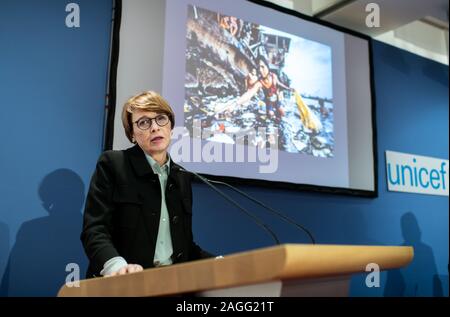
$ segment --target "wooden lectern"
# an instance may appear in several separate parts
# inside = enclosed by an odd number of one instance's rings
[[[228,255],[222,258],[208,259],[149,269],[136,273],[120,276],[103,278],[103,277],[80,281],[79,287],[63,286],[58,293],[59,297],[76,296],[166,296],[188,294],[200,296],[244,296],[248,297],[267,296],[273,297],[282,296],[348,296],[349,284],[351,273],[365,273],[368,264],[375,263],[382,270],[398,268],[408,265],[413,257],[413,247],[383,246],[312,245],[290,244],[276,246]]]

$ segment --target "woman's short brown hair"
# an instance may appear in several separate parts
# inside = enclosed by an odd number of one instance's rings
[[[122,121],[125,131],[125,133],[130,142],[133,142],[133,128],[132,115],[133,111],[137,109],[139,110],[156,112],[157,113],[164,113],[168,115],[171,123],[171,129],[173,129],[175,124],[175,116],[173,110],[165,99],[157,93],[153,91],[146,91],[135,96],[131,98],[124,104],[122,112]]]

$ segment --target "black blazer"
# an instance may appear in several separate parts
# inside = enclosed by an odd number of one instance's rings
[[[81,238],[85,251],[90,261],[87,277],[99,276],[105,262],[114,257],[121,256],[129,263],[139,264],[146,268],[153,267],[153,262],[160,218],[161,200],[161,191],[158,177],[153,172],[141,148],[137,145],[126,150],[120,151],[106,151],[100,157],[91,181],[85,207],[83,227]],[[173,249],[172,261],[176,263],[204,258],[212,256],[194,243],[192,231],[192,197],[191,178],[190,174],[179,171],[179,166],[171,161],[169,175],[165,193],[167,206],[170,218],[170,227]]]

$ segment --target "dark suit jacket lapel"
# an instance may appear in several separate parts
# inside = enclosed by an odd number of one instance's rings
[[[148,162],[142,149],[137,145],[135,145],[135,146],[127,150],[129,153],[130,161],[132,166],[135,171],[137,176],[142,177],[149,175],[154,175],[153,171]]]

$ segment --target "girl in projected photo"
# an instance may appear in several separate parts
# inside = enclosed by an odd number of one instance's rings
[[[259,56],[256,60],[260,77],[260,79],[236,101],[237,106],[249,101],[252,97],[256,95],[261,88],[264,94],[264,99],[266,106],[266,113],[268,118],[274,119],[276,123],[280,122],[282,117],[285,113],[283,108],[280,103],[280,96],[279,87],[286,90],[293,92],[294,89],[283,84],[275,73],[271,72],[267,60],[263,56]]]
[[[273,122],[280,131],[280,141],[283,145],[286,141],[284,134],[284,130],[282,122],[282,117],[286,114],[281,104],[281,95],[280,88],[293,92],[296,91],[292,88],[287,86],[280,81],[275,73],[270,70],[269,64],[263,56],[258,56],[256,60],[259,76],[258,80],[254,81],[252,85],[247,85],[247,91],[235,101],[225,107],[222,111],[231,112],[237,107],[249,102],[261,89],[264,96],[263,100],[266,106],[266,115],[269,120]],[[249,75],[255,76],[251,72]],[[273,135],[268,138],[273,139]],[[269,140],[270,144],[274,141]]]

